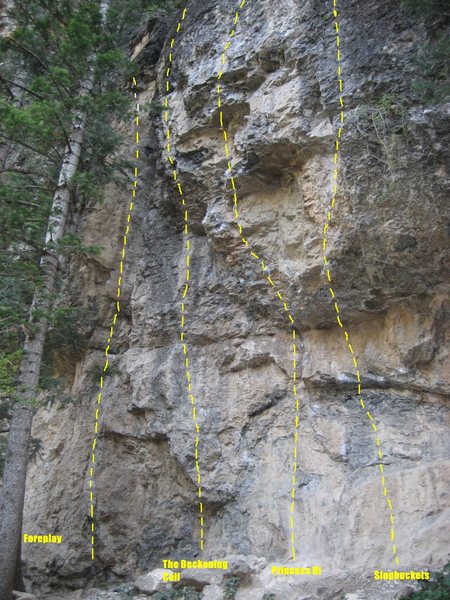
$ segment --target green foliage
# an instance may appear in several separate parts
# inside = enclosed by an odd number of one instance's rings
[[[374,99],[373,106],[381,111],[386,112],[391,112],[393,116],[400,117],[404,115],[404,108],[397,97],[393,95],[388,93],[384,93],[379,97]]]
[[[262,600],[276,600],[276,595],[273,593],[264,593]]]
[[[450,54],[449,31],[443,31],[433,40],[423,45],[420,49],[414,61],[416,68],[417,77],[413,81],[412,87],[415,92],[422,101],[427,104],[436,104],[450,100]]]
[[[236,596],[238,589],[239,583],[240,581],[238,577],[233,576],[226,580],[224,584],[224,600],[234,600]]]
[[[428,30],[429,40],[420,46],[413,62],[417,76],[412,80],[412,90],[423,103],[431,105],[450,100],[450,54],[449,33],[450,3],[446,0],[402,0],[402,5],[407,13],[415,20],[424,24]]]
[[[27,105],[17,106],[4,99],[0,99],[0,139],[20,144],[26,149],[46,159],[46,164],[58,166],[61,157],[60,149],[64,141],[64,130],[57,121],[59,114],[64,114],[64,107],[58,102],[53,102],[49,99],[40,98],[31,100]]]
[[[124,43],[129,43],[136,31],[143,23],[158,14],[170,14],[185,5],[185,0],[125,0],[111,0],[106,29],[106,33],[112,44],[112,49],[118,45],[122,47]],[[129,71],[130,78],[135,72]]]
[[[43,444],[41,438],[32,437],[30,440],[29,453],[29,457],[30,461],[36,463],[38,460],[43,458]]]
[[[57,248],[60,255],[81,255],[85,256],[90,255],[99,255],[104,248],[101,246],[84,246],[80,237],[74,234],[68,233],[61,238],[58,242]]]
[[[39,260],[41,255],[42,239],[47,219],[50,200],[48,192],[43,188],[48,184],[44,179],[34,175],[30,176],[12,172],[0,173],[0,209],[2,216],[2,225],[0,232],[0,355],[5,352],[14,352],[21,344],[23,337],[20,327],[28,322],[28,310],[34,291],[40,280]]]
[[[165,110],[165,109],[164,105],[159,102],[155,101],[153,101],[145,104],[144,109],[150,113],[153,114],[159,114]]]
[[[0,399],[6,399],[14,392],[14,384],[20,365],[22,354],[21,348],[14,351],[6,352],[0,356]],[[0,404],[0,421],[6,417],[5,404]]]
[[[191,588],[184,587],[180,596],[179,595],[180,600],[200,600],[203,598],[203,594],[195,589]]]
[[[448,0],[401,0],[402,5],[408,13],[416,19],[422,21],[439,18],[450,15],[450,8]]]
[[[185,600],[200,600],[203,598],[203,594],[192,588],[183,588],[183,595],[180,597]]]
[[[158,592],[153,596],[153,600],[200,600],[204,597],[202,593],[192,588],[184,587],[183,589]]]
[[[362,106],[354,113],[353,120],[355,127],[364,140],[366,147],[366,157],[376,160],[382,169],[388,186],[395,179],[398,163],[398,159],[402,146],[405,142],[405,137],[407,130],[407,114],[405,108],[398,99],[389,94],[383,94],[382,96],[374,100],[372,105]]]
[[[15,388],[14,383],[15,378],[20,365],[21,351],[14,352],[0,354],[0,431],[8,431],[8,422],[11,405],[10,397]],[[5,434],[0,434],[0,475],[2,475],[7,441]]]
[[[74,308],[58,309],[51,314],[33,310],[33,324],[28,320],[34,294],[42,285],[40,262],[45,250],[45,234],[61,163],[76,110],[86,111],[87,119],[79,169],[71,184],[71,193],[85,203],[101,200],[103,186],[110,182],[125,186],[128,182],[125,172],[131,165],[116,155],[122,140],[113,123],[130,117],[131,96],[122,84],[130,79],[136,67],[127,59],[129,37],[140,21],[144,10],[149,16],[159,10],[172,10],[177,2],[137,0],[112,0],[106,27],[102,26],[98,0],[15,0],[10,17],[16,29],[0,39],[0,211],[2,218],[0,233],[0,427],[6,431],[11,405],[18,390],[17,381],[25,335],[33,335],[36,321],[44,317],[50,321],[40,376],[40,388],[47,391],[46,401],[62,404],[71,399],[62,395],[60,374],[68,365],[60,364],[64,356],[73,363],[85,350],[87,340],[80,333],[80,315]],[[57,253],[65,256],[97,254],[102,250],[97,246],[85,247],[76,235],[68,232],[58,244]],[[96,52],[92,93],[80,99],[80,85],[87,72],[94,48]],[[42,450],[38,439],[31,444],[32,457],[37,458]],[[4,458],[5,436],[0,433],[0,469]],[[108,375],[113,375],[115,370],[109,369]],[[34,399],[30,403],[33,407],[38,400]]]
[[[71,185],[71,193],[83,203],[95,202],[102,198],[102,187],[108,182],[126,185],[129,181],[124,174],[130,165],[116,156],[122,140],[113,124],[129,115],[131,96],[121,83],[128,81],[134,68],[127,57],[128,50],[123,32],[125,19],[130,18],[134,28],[142,17],[138,10],[129,18],[131,5],[145,6],[146,2],[113,0],[106,29],[102,27],[98,1],[54,0],[15,0],[10,17],[16,28],[0,41],[1,68],[0,79],[0,211],[3,217],[0,232],[0,399],[14,396],[18,366],[25,334],[33,333],[33,325],[29,323],[29,312],[34,293],[42,284],[40,261],[45,249],[45,234],[61,162],[76,111],[81,109],[88,113],[79,169]],[[40,384],[43,389],[59,391],[59,380],[54,377],[53,358],[59,347],[68,349],[67,340],[71,340],[71,354],[79,352],[85,343],[76,333],[76,322],[66,314],[62,320],[57,313],[46,316],[35,310],[33,314],[34,323],[41,317],[50,319],[49,335],[46,346]],[[84,246],[80,238],[68,232],[58,244],[57,253],[65,256],[97,254],[102,250],[99,246]],[[80,85],[87,72],[93,49],[97,51],[94,67],[95,76],[92,93],[80,99]]]
[[[90,368],[88,372],[90,380],[97,385],[102,375],[104,378],[117,376],[121,374],[121,370],[113,365],[108,365],[108,369],[104,372],[104,365],[97,365]]]
[[[112,592],[120,593],[122,596],[133,598],[135,597],[135,589],[133,585],[125,583],[123,583],[113,588]]]
[[[432,572],[430,580],[421,582],[421,589],[407,597],[411,600],[447,600],[450,596],[450,563],[447,563],[440,572]]]
[[[83,317],[82,312],[76,307],[61,307],[53,310],[52,314],[48,315],[49,325],[42,361],[39,385],[41,389],[52,393],[47,395],[46,401],[51,403],[61,398],[61,381],[59,377],[54,375],[58,372],[55,366],[57,357],[65,356],[69,362],[74,362],[82,356],[88,345],[88,341],[86,337],[80,333],[80,322]]]

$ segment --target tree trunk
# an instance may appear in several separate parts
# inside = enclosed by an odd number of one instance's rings
[[[25,482],[26,466],[28,458],[28,450],[32,419],[32,413],[30,409],[22,406],[18,403],[15,408],[12,418],[5,461],[2,501],[0,553],[0,597],[6,600],[10,600],[13,586],[19,549],[24,499],[24,494],[19,494],[18,490],[25,489]]]
[[[37,308],[42,316],[34,326],[34,335],[26,337],[19,378],[19,390],[13,411],[4,466],[2,494],[0,504],[0,600],[11,600],[17,561],[20,551],[23,513],[29,445],[31,434],[33,415],[33,407],[38,384],[43,352],[48,326],[47,316],[52,308],[59,260],[55,244],[59,241],[64,234],[70,203],[70,185],[78,167],[87,116],[85,111],[77,111],[73,118],[69,144],[66,148],[48,222],[43,255],[41,259],[41,271],[43,275],[43,283],[42,290],[36,292],[31,306],[30,323]],[[93,52],[88,62],[86,76],[80,85],[79,97],[83,98],[91,93],[94,81],[94,66],[96,56]],[[100,8],[104,23],[109,2],[103,1]]]
[[[19,550],[18,555],[16,561],[16,568],[14,577],[13,588],[15,590],[25,592],[26,590],[25,585],[23,580],[21,562],[21,547],[19,544]]]

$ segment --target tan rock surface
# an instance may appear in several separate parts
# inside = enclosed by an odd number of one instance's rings
[[[239,32],[230,48],[222,92],[244,229],[285,295],[301,331],[299,350],[300,429],[295,526],[299,563],[323,566],[323,582],[274,581],[269,565],[288,563],[290,554],[289,516],[294,418],[291,378],[292,349],[289,325],[258,264],[250,258],[235,228],[214,92],[216,72],[233,8],[231,2],[192,3],[177,49],[173,91],[170,97],[174,155],[189,205],[191,240],[191,287],[187,302],[187,338],[201,433],[199,446],[206,528],[204,559],[221,559],[230,553],[266,557],[269,566],[239,590],[237,600],[260,600],[267,591],[282,599],[325,598],[327,593],[353,594],[347,598],[395,598],[401,586],[371,581],[373,569],[393,569],[388,507],[381,487],[375,436],[358,401],[355,370],[328,294],[322,256],[322,232],[330,188],[338,97],[335,76],[335,42],[328,4],[297,2],[263,0],[242,13]],[[425,111],[407,92],[412,46],[406,39],[418,40],[419,31],[395,3],[355,1],[341,8],[347,122],[341,150],[340,183],[328,251],[338,303],[360,363],[364,402],[376,419],[383,450],[386,482],[393,505],[400,568],[436,568],[446,562],[450,535],[450,460],[448,246],[446,227],[449,191],[443,152],[448,150],[449,107],[439,106]],[[50,531],[63,535],[62,547],[24,548],[26,572],[38,586],[67,582],[76,588],[103,577],[132,579],[169,558],[198,558],[198,513],[193,424],[185,383],[183,352],[179,342],[180,296],[184,280],[183,211],[165,161],[160,116],[142,117],[143,175],[133,218],[124,284],[123,311],[111,352],[112,375],[106,378],[96,481],[98,560],[91,566],[88,516],[87,472],[97,385],[91,373],[99,366],[112,314],[119,253],[118,234],[129,197],[108,187],[104,203],[82,214],[78,229],[88,242],[106,247],[100,258],[66,268],[66,296],[95,314],[85,320],[90,329],[90,349],[72,365],[67,390],[74,403],[40,410],[34,432],[44,443],[44,458],[30,468],[25,525],[27,533]],[[403,103],[408,133],[396,140],[395,164],[383,164],[383,146],[365,117],[385,93]],[[164,59],[159,59],[156,81],[147,67],[141,99],[149,99],[163,87]],[[211,584],[209,596],[220,599],[220,592]],[[395,63],[387,50],[396,44]]]

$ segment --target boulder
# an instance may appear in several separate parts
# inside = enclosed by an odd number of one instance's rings
[[[190,569],[181,571],[181,576],[180,578],[181,582],[176,587],[182,587],[186,586],[201,590],[206,586],[216,584],[220,584],[223,579],[223,574],[227,571],[206,569]]]
[[[255,574],[261,571],[267,566],[267,562],[265,558],[260,558],[256,556],[252,555],[247,556],[243,555],[230,555],[224,559],[228,561],[228,567],[227,574],[237,577],[241,580],[249,580],[252,574]]]
[[[133,584],[139,591],[144,593],[151,596],[154,592],[170,590],[172,586],[171,587],[171,583],[163,581],[163,574],[168,572],[172,574],[172,570],[157,568],[147,574],[139,576]]]
[[[203,600],[223,600],[224,598],[224,592],[222,588],[218,585],[212,584],[214,585],[208,585],[204,587],[203,592]]]

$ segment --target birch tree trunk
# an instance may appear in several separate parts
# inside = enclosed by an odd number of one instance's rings
[[[0,599],[11,600],[18,557],[20,553],[22,525],[28,457],[33,417],[33,403],[38,385],[44,345],[48,328],[48,319],[43,315],[34,326],[34,335],[26,336],[19,377],[19,390],[17,400],[13,409],[4,466],[2,496],[0,502]],[[78,111],[74,114],[68,145],[65,150],[48,222],[44,249],[40,264],[43,277],[43,288],[35,293],[30,313],[30,322],[34,311],[38,309],[40,314],[48,314],[52,307],[59,261],[56,245],[64,234],[70,205],[70,185],[78,168],[87,117],[86,111]],[[87,97],[93,89],[96,53],[94,51],[88,61],[86,76],[80,85],[79,99]],[[101,2],[100,10],[104,24],[110,0]]]

